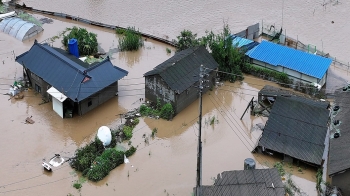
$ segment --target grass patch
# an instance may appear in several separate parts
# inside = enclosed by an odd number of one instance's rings
[[[135,27],[129,27],[122,33],[123,37],[119,38],[119,47],[121,51],[132,51],[140,49],[138,48],[144,45],[143,44],[141,33],[137,30],[135,30]]]
[[[156,104],[151,103],[147,105],[141,105],[139,109],[141,115],[144,116],[150,116],[156,118],[160,117],[161,118],[168,120],[172,119],[174,115],[174,111],[172,105],[169,103],[167,103],[162,106],[159,100],[160,99],[158,99]]]

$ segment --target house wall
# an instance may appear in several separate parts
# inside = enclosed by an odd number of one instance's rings
[[[332,185],[339,187],[342,191],[344,195],[350,195],[350,170],[348,170],[343,173],[339,174],[338,174],[332,177]]]
[[[191,87],[184,91],[180,94],[176,94],[176,97],[175,114],[181,113],[180,112],[191,104],[199,98],[199,89],[195,87],[199,85],[199,82],[194,83]],[[203,88],[203,94],[209,90],[212,89],[215,84],[216,73],[217,72],[213,71],[209,74],[209,76],[204,79],[210,81],[203,84],[203,85],[207,87]]]
[[[321,80],[314,77],[303,74],[297,71],[293,70],[280,66],[274,66],[254,59],[251,59],[251,63],[256,66],[262,67],[268,69],[286,73],[289,77],[289,78],[294,80],[295,82],[298,81],[303,82],[314,83],[312,82],[319,83],[322,87],[325,83],[326,79],[325,80],[326,74],[325,75]]]
[[[198,87],[197,89],[195,86],[198,86],[198,82],[192,85],[191,87],[179,94],[178,94],[173,90],[168,87],[168,86],[159,75],[155,75],[151,76],[145,76],[145,98],[153,102],[156,102],[158,98],[162,104],[171,103],[174,109],[175,114],[179,113],[188,106],[199,97]],[[204,85],[210,86],[203,89],[203,94],[215,85],[215,80],[216,72],[212,71],[205,79],[210,81]]]
[[[159,75],[154,75],[150,76],[146,76],[145,79],[145,98],[153,102],[157,102],[157,99],[159,99],[162,105],[166,103],[171,103],[175,108],[175,92],[171,89],[170,88]]]
[[[116,94],[118,91],[118,82],[116,82],[114,83],[102,90],[92,95],[88,98],[81,101],[78,105],[78,114],[81,115],[85,114],[93,109],[107,101],[112,98],[116,96]]]
[[[30,71],[31,70],[26,69],[27,74],[30,79],[32,87],[34,90],[39,93],[44,97],[48,99],[49,99],[49,94],[46,92],[51,86],[41,78],[35,74]],[[39,91],[38,87],[39,89],[40,87],[40,92],[37,91]]]

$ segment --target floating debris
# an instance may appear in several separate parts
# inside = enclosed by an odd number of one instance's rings
[[[36,121],[32,120],[32,116],[28,117],[25,119],[25,120],[27,124],[34,124],[35,122]]]

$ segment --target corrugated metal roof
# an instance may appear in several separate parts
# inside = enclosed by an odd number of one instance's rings
[[[339,106],[338,112],[332,114],[334,115],[333,119],[340,121],[339,125],[331,130],[333,134],[337,128],[340,132],[340,137],[336,138],[330,138],[329,159],[329,165],[328,169],[329,175],[333,175],[339,172],[350,169],[350,123],[349,119],[350,115],[350,91],[343,91],[342,89],[338,89],[335,93],[335,105]],[[333,122],[332,123],[333,126]]]
[[[128,74],[127,71],[115,66],[111,63],[109,58],[89,68],[82,67],[81,65],[67,57],[69,55],[64,55],[48,45],[35,42],[30,50],[16,57],[16,61],[21,64],[35,74],[54,87],[73,101],[80,101],[85,99],[117,81]],[[87,77],[91,78],[85,82],[82,81]]]
[[[320,79],[322,78],[328,69],[332,62],[331,59],[308,53],[288,47],[266,41],[262,41],[261,43],[254,48],[245,53],[246,55],[253,59],[255,59],[269,64],[275,66],[280,66],[285,67],[289,69],[294,70],[307,75]]]
[[[276,168],[269,169],[254,169],[250,170],[230,171],[225,171],[218,175],[216,180],[213,186],[201,186],[201,196],[230,196],[234,195],[255,196],[284,196],[285,194],[284,186],[282,182],[281,178]]]
[[[253,42],[252,40],[247,39],[240,37],[237,36],[233,38],[232,43],[233,46],[236,47],[240,48],[241,47],[249,44]]]
[[[209,69],[205,70],[206,74],[210,72],[218,67],[218,63],[214,59],[211,54],[207,51],[205,47],[200,46],[186,49],[175,54],[174,56],[162,63],[157,66],[152,70],[144,74],[145,77],[159,74],[162,78],[172,90],[176,90],[180,93],[187,89],[197,82],[199,78],[193,77],[199,75],[201,65]]]
[[[323,153],[325,147],[324,143],[327,131],[328,116],[329,112],[325,107],[318,107],[305,101],[301,101],[301,99],[306,99],[300,97],[297,99],[286,97],[282,97],[278,96],[272,108],[272,109],[260,140],[259,141],[259,146],[262,146],[274,151],[279,152],[304,161],[318,165],[321,165]]]

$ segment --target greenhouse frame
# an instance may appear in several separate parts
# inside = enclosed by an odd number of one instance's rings
[[[42,31],[43,31],[43,28],[37,25],[27,21],[25,21],[19,18],[15,17],[10,17],[12,18],[7,18],[2,20],[0,23],[0,31],[1,31],[12,36],[21,41],[23,41],[38,34]]]

